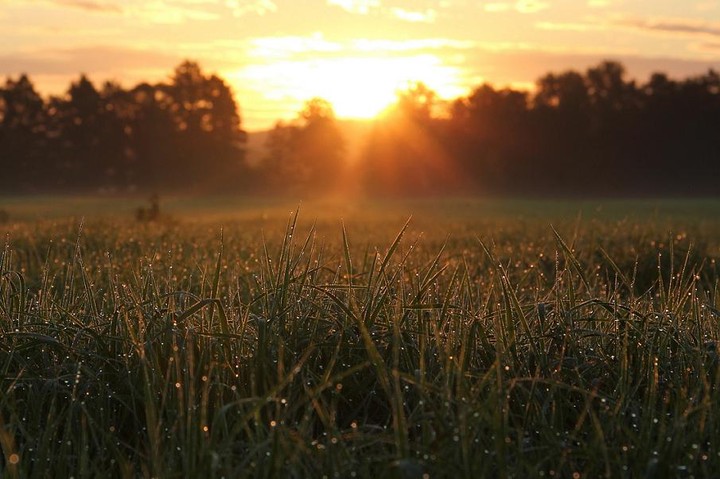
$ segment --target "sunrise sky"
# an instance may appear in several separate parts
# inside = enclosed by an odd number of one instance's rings
[[[185,58],[195,60],[209,73],[218,73],[230,83],[240,104],[244,129],[268,128],[279,118],[292,118],[305,100],[317,95],[330,100],[341,117],[371,117],[394,100],[396,91],[415,81],[422,81],[447,99],[462,95],[481,82],[529,88],[542,73],[573,68],[582,70],[607,58],[623,61],[632,76],[644,81],[651,71],[664,71],[676,77],[702,73],[709,68],[720,68],[720,0],[530,0],[508,1],[427,0],[0,0],[0,76],[28,74],[43,94],[62,94],[83,71],[97,84],[112,78],[128,88],[141,81],[158,81],[168,78],[173,68]]]

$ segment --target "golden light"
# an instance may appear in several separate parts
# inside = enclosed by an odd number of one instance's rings
[[[238,88],[247,87],[260,88],[270,109],[279,102],[296,104],[299,109],[305,100],[315,97],[323,98],[331,103],[338,118],[370,119],[374,117],[396,101],[398,92],[406,89],[415,81],[421,81],[442,97],[449,98],[461,95],[466,92],[460,85],[460,69],[445,65],[437,56],[430,54],[406,55],[370,55],[297,60],[281,60],[261,65],[251,66],[228,76]]]

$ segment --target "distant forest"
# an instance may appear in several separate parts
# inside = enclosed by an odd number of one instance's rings
[[[329,103],[319,98],[309,100],[295,121],[279,122],[268,135],[262,162],[249,166],[244,155],[247,139],[232,91],[222,78],[204,73],[197,63],[185,60],[164,83],[142,83],[128,90],[110,81],[98,88],[84,75],[71,84],[65,96],[42,98],[27,75],[7,79],[0,91],[0,191],[7,193],[88,192],[204,192],[319,195],[344,191],[377,196],[463,194],[541,196],[716,196],[720,194],[720,76],[716,71],[678,81],[656,72],[643,85],[627,78],[623,65],[609,60],[582,72],[549,73],[539,79],[533,93],[481,84],[467,96],[443,102],[421,82],[398,95],[398,101],[374,122],[362,147],[351,163],[341,127]]]

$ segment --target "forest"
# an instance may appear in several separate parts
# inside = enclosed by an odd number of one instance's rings
[[[717,174],[720,164],[720,75],[715,71],[679,80],[655,72],[645,83],[629,78],[623,64],[608,60],[582,72],[573,70],[544,74],[532,92],[483,84],[476,87],[466,96],[444,101],[420,81],[398,94],[397,102],[375,119],[354,162],[331,104],[320,98],[309,99],[293,121],[279,121],[269,133],[261,163],[252,166],[246,159],[247,133],[242,129],[241,110],[229,85],[218,75],[205,73],[197,62],[183,61],[164,83],[142,83],[128,89],[112,81],[96,87],[84,74],[70,85],[65,95],[43,98],[27,75],[7,79],[0,89],[0,187],[7,194],[75,192],[205,192],[317,196],[342,190],[373,196],[473,195],[498,196],[717,196],[720,192]]]

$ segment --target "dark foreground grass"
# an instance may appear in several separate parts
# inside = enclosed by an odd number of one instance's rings
[[[186,221],[140,224],[122,220],[65,221],[11,224],[0,257],[0,471],[2,477],[567,477],[710,477],[720,471],[720,393],[717,342],[720,337],[717,263],[720,228],[712,220],[668,223],[659,220],[599,219],[554,221],[557,232],[543,219],[434,220],[420,217],[409,226],[350,222],[297,225],[293,214],[284,233],[262,235],[252,222],[231,222],[224,227]]]

